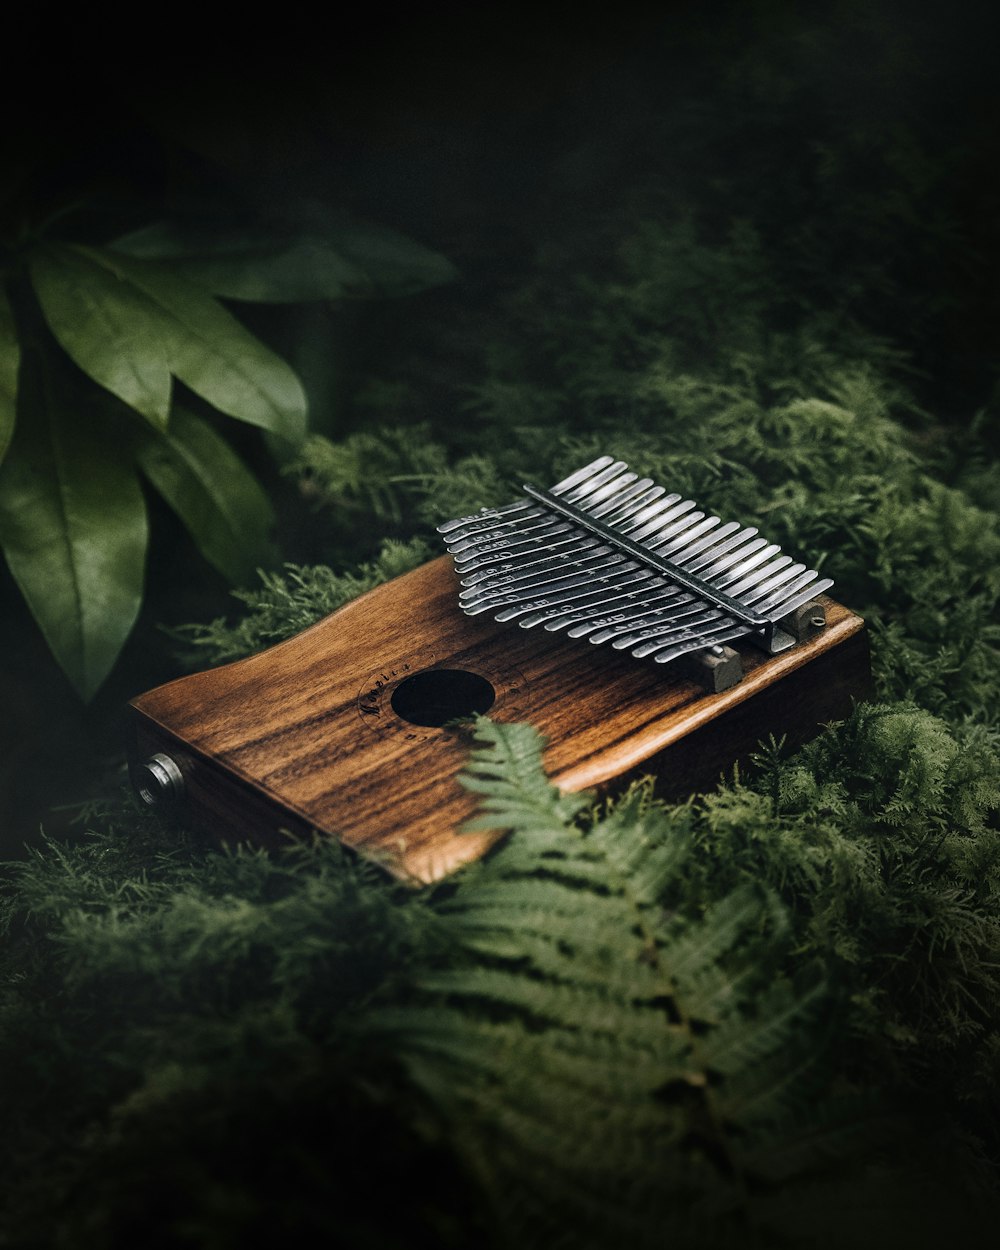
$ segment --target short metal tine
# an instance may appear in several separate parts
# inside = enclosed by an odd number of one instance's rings
[[[674,561],[675,555],[687,549],[688,545],[718,526],[721,519],[717,516],[712,516],[700,521],[682,533],[669,539],[659,539],[649,544],[650,549],[663,558]],[[710,541],[709,537],[704,541]]]
[[[699,650],[708,645],[715,645],[745,637],[748,631],[745,626],[724,626],[720,625],[711,631],[707,631],[688,641],[667,647],[654,653],[649,653],[655,663],[667,663],[691,651]]]
[[[720,538],[732,533],[739,528],[738,522],[730,522],[712,529],[696,538],[688,541],[681,547],[670,554],[668,558],[682,568],[700,552],[718,543]]]
[[[697,567],[697,576],[707,582],[712,583],[714,579],[750,555],[766,546],[766,540],[762,538],[756,538],[742,544],[736,549],[730,552],[720,560],[714,561],[706,567]]]
[[[817,596],[822,594],[834,584],[833,579],[829,578],[823,578],[813,584],[809,584],[803,589],[799,588],[791,598],[778,600],[776,608],[767,607],[766,610],[773,613],[774,618],[778,619],[797,609]]]
[[[608,514],[603,514],[607,524],[617,528],[626,521],[633,517],[642,509],[661,499],[666,493],[664,487],[654,486],[629,499],[628,503],[616,508]]]
[[[799,605],[796,601],[792,607],[785,606],[791,601],[801,599],[805,603],[811,597],[821,593],[820,586],[824,582],[817,582],[818,574],[815,570],[810,570],[777,589],[761,602],[760,610],[774,619],[780,618]],[[832,585],[832,580],[825,578],[825,584]],[[801,597],[804,590],[806,597]]]
[[[697,573],[703,568],[711,564],[725,553],[731,550],[756,535],[758,531],[755,527],[749,527],[741,530],[725,541],[714,544],[708,549],[700,551],[697,559],[692,559],[685,553],[677,562],[693,573]]]
[[[613,463],[614,457],[607,455],[599,457],[582,468],[576,471],[552,487],[550,492],[557,495],[562,495],[585,480]]]
[[[669,642],[671,637],[709,625],[724,615],[719,609],[704,609],[700,612],[687,614],[685,618],[671,624],[636,631],[615,639],[611,644],[615,650],[629,650],[633,655],[642,656]]]
[[[690,625],[694,620],[713,619],[720,614],[721,608],[689,595],[685,600],[669,605],[658,612],[650,612],[621,627],[606,630],[592,636],[590,641],[596,643],[611,640],[614,649],[626,649],[634,644],[670,631]]]
[[[775,559],[764,563],[734,584],[727,586],[726,593],[732,598],[741,600],[745,591],[756,589],[759,585],[770,577],[784,569],[792,563],[792,557],[788,555],[781,555]]]
[[[769,576],[739,594],[740,601],[749,606],[767,598],[780,587],[791,582],[800,575],[807,571],[807,566],[801,563],[793,564],[789,563],[787,567],[775,571],[773,576]]]
[[[753,555],[727,570],[723,576],[709,579],[714,588],[727,592],[726,588],[738,581],[754,568],[782,552],[780,546],[773,544],[762,547]]]

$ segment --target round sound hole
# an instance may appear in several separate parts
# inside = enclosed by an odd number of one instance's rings
[[[484,677],[468,671],[453,669],[427,669],[406,678],[393,690],[390,702],[395,713],[404,720],[415,725],[429,727],[440,727],[453,720],[487,712],[497,698],[494,688]]]

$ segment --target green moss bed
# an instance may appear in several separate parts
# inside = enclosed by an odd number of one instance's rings
[[[471,724],[466,783],[481,796],[484,821],[512,831],[493,856],[438,887],[413,892],[320,839],[273,854],[218,846],[135,804],[115,770],[69,832],[38,841],[3,869],[0,909],[0,1247],[314,1247],[806,1247],[983,1244],[1000,1217],[1000,771],[999,564],[995,265],[999,238],[976,92],[974,40],[949,59],[933,22],[905,24],[891,6],[836,5],[837,22],[779,21],[783,6],[739,6],[713,38],[692,28],[548,109],[540,138],[526,108],[482,140],[499,171],[460,188],[429,242],[453,258],[464,276],[447,288],[356,317],[340,356],[355,355],[341,398],[282,478],[284,565],[240,593],[229,613],[172,630],[178,672],[242,656],[289,635],[365,590],[436,554],[435,523],[511,496],[520,480],[547,484],[602,452],[761,531],[836,579],[835,596],[869,621],[876,697],[795,753],[774,737],[712,791],[669,806],[644,782],[601,804],[549,786],[531,725]],[[426,188],[447,187],[445,166],[425,171]],[[508,206],[494,192],[520,175]]]

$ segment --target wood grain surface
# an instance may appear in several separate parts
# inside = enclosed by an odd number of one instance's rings
[[[391,698],[405,680],[426,670],[455,669],[483,676],[496,692],[489,716],[502,721],[529,720],[549,739],[544,762],[553,780],[566,791],[600,788],[645,771],[657,771],[668,794],[689,793],[713,784],[719,774],[771,733],[799,743],[868,695],[869,663],[863,620],[826,598],[827,624],[817,637],[775,657],[743,644],[745,679],[727,692],[711,695],[674,666],[638,661],[604,646],[462,614],[450,557],[441,557],[357,599],[297,636],[255,656],[170,683],[134,699],[131,754],[134,763],[159,750],[171,755],[184,773],[186,816],[219,839],[277,846],[287,834],[315,830],[331,835],[408,881],[433,882],[485,852],[503,832],[464,834],[459,826],[475,813],[476,798],[455,780],[468,758],[468,743],[454,728],[414,725],[394,712]]]

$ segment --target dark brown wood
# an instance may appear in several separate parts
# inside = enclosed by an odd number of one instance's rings
[[[334,836],[408,881],[435,881],[485,852],[503,832],[466,834],[458,829],[476,810],[476,799],[455,780],[468,759],[468,745],[454,729],[415,725],[395,714],[391,700],[402,681],[426,670],[452,669],[478,674],[492,685],[496,698],[488,713],[497,720],[532,722],[548,739],[544,762],[553,780],[564,790],[603,789],[641,772],[657,772],[669,794],[688,793],[704,788],[771,733],[801,743],[824,723],[848,715],[852,700],[867,697],[870,679],[864,621],[832,600],[824,599],[828,624],[817,637],[773,658],[743,645],[744,681],[720,694],[709,694],[674,666],[637,661],[608,647],[462,614],[457,603],[458,584],[449,557],[443,557],[368,593],[297,636],[259,655],[169,683],[133,700],[133,761],[162,750],[177,762],[184,774],[188,817],[220,839],[275,846],[285,837],[313,829]]]

